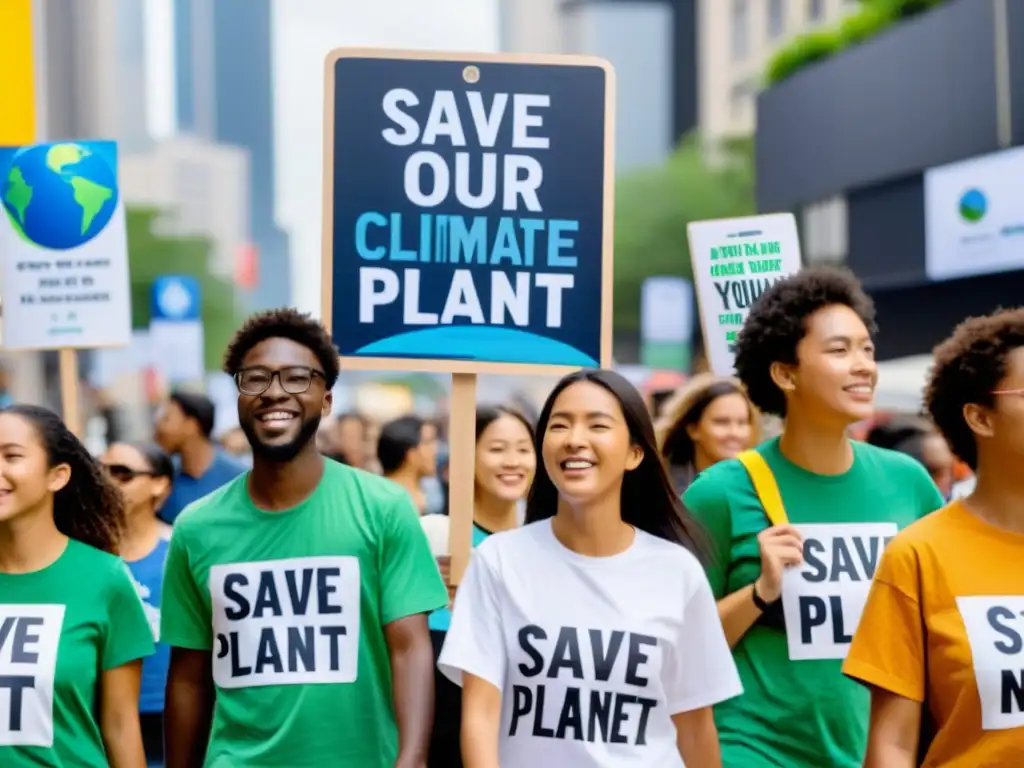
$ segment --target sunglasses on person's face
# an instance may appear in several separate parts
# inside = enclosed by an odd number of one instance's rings
[[[145,477],[152,476],[152,472],[137,470],[121,464],[108,464],[104,466],[113,479],[121,483],[126,483],[130,482],[138,477]]]

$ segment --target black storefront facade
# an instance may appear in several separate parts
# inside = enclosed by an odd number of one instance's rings
[[[953,0],[926,15],[907,21],[864,43],[806,69],[762,93],[758,99],[757,164],[757,198],[759,211],[802,211],[838,196],[845,201],[845,263],[861,278],[875,299],[879,316],[878,353],[882,359],[925,353],[967,315],[987,313],[998,307],[1024,305],[1024,237],[1019,270],[932,283],[925,272],[925,207],[924,174],[927,169],[1024,145],[1024,0]],[[1020,178],[1021,199],[1024,206],[1024,178]]]

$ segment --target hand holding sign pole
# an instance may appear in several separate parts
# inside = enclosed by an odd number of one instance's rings
[[[613,153],[614,74],[607,62],[589,57],[388,51],[339,48],[326,60],[323,276],[323,317],[338,347],[343,369],[433,371],[452,375],[450,476],[452,582],[458,583],[469,557],[472,525],[476,378],[478,374],[560,375],[577,368],[611,365]]]
[[[687,232],[705,347],[710,369],[717,375],[733,375],[735,340],[754,301],[772,284],[799,271],[801,264],[801,252],[795,218],[789,213],[692,222],[688,225]]]

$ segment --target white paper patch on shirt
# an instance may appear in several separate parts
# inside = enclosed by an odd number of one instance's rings
[[[52,747],[54,737],[53,706],[56,663],[65,610],[64,605],[0,604],[0,746],[23,746]]]
[[[662,668],[662,649],[657,637],[633,631],[526,625],[517,632],[518,646],[511,655],[511,707],[506,736],[511,739],[520,736],[603,744],[643,747],[649,744],[648,730],[653,710],[666,705],[655,692]]]
[[[1001,730],[1024,727],[1024,596],[980,596],[958,597],[957,604],[966,628],[981,705],[983,730]]]
[[[358,559],[349,555],[299,558],[212,566],[210,573],[214,639],[213,658],[213,678],[220,688],[240,688],[275,685],[350,683],[357,679],[360,624],[360,571]]]
[[[799,567],[790,569],[784,574],[782,596],[790,660],[844,659],[864,609],[871,583],[885,547],[898,532],[896,523],[867,523],[863,524],[811,524],[795,526],[803,538],[804,563]]]

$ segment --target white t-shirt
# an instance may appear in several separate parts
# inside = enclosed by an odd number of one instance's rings
[[[640,766],[647,768],[678,768],[682,767],[672,715],[713,705],[742,693],[741,683],[721,625],[710,586],[697,559],[684,548],[637,530],[633,544],[624,553],[604,558],[584,557],[567,549],[553,536],[550,519],[491,536],[476,548],[456,596],[452,621],[439,661],[440,671],[460,686],[463,671],[489,681],[502,691],[501,768]]]

